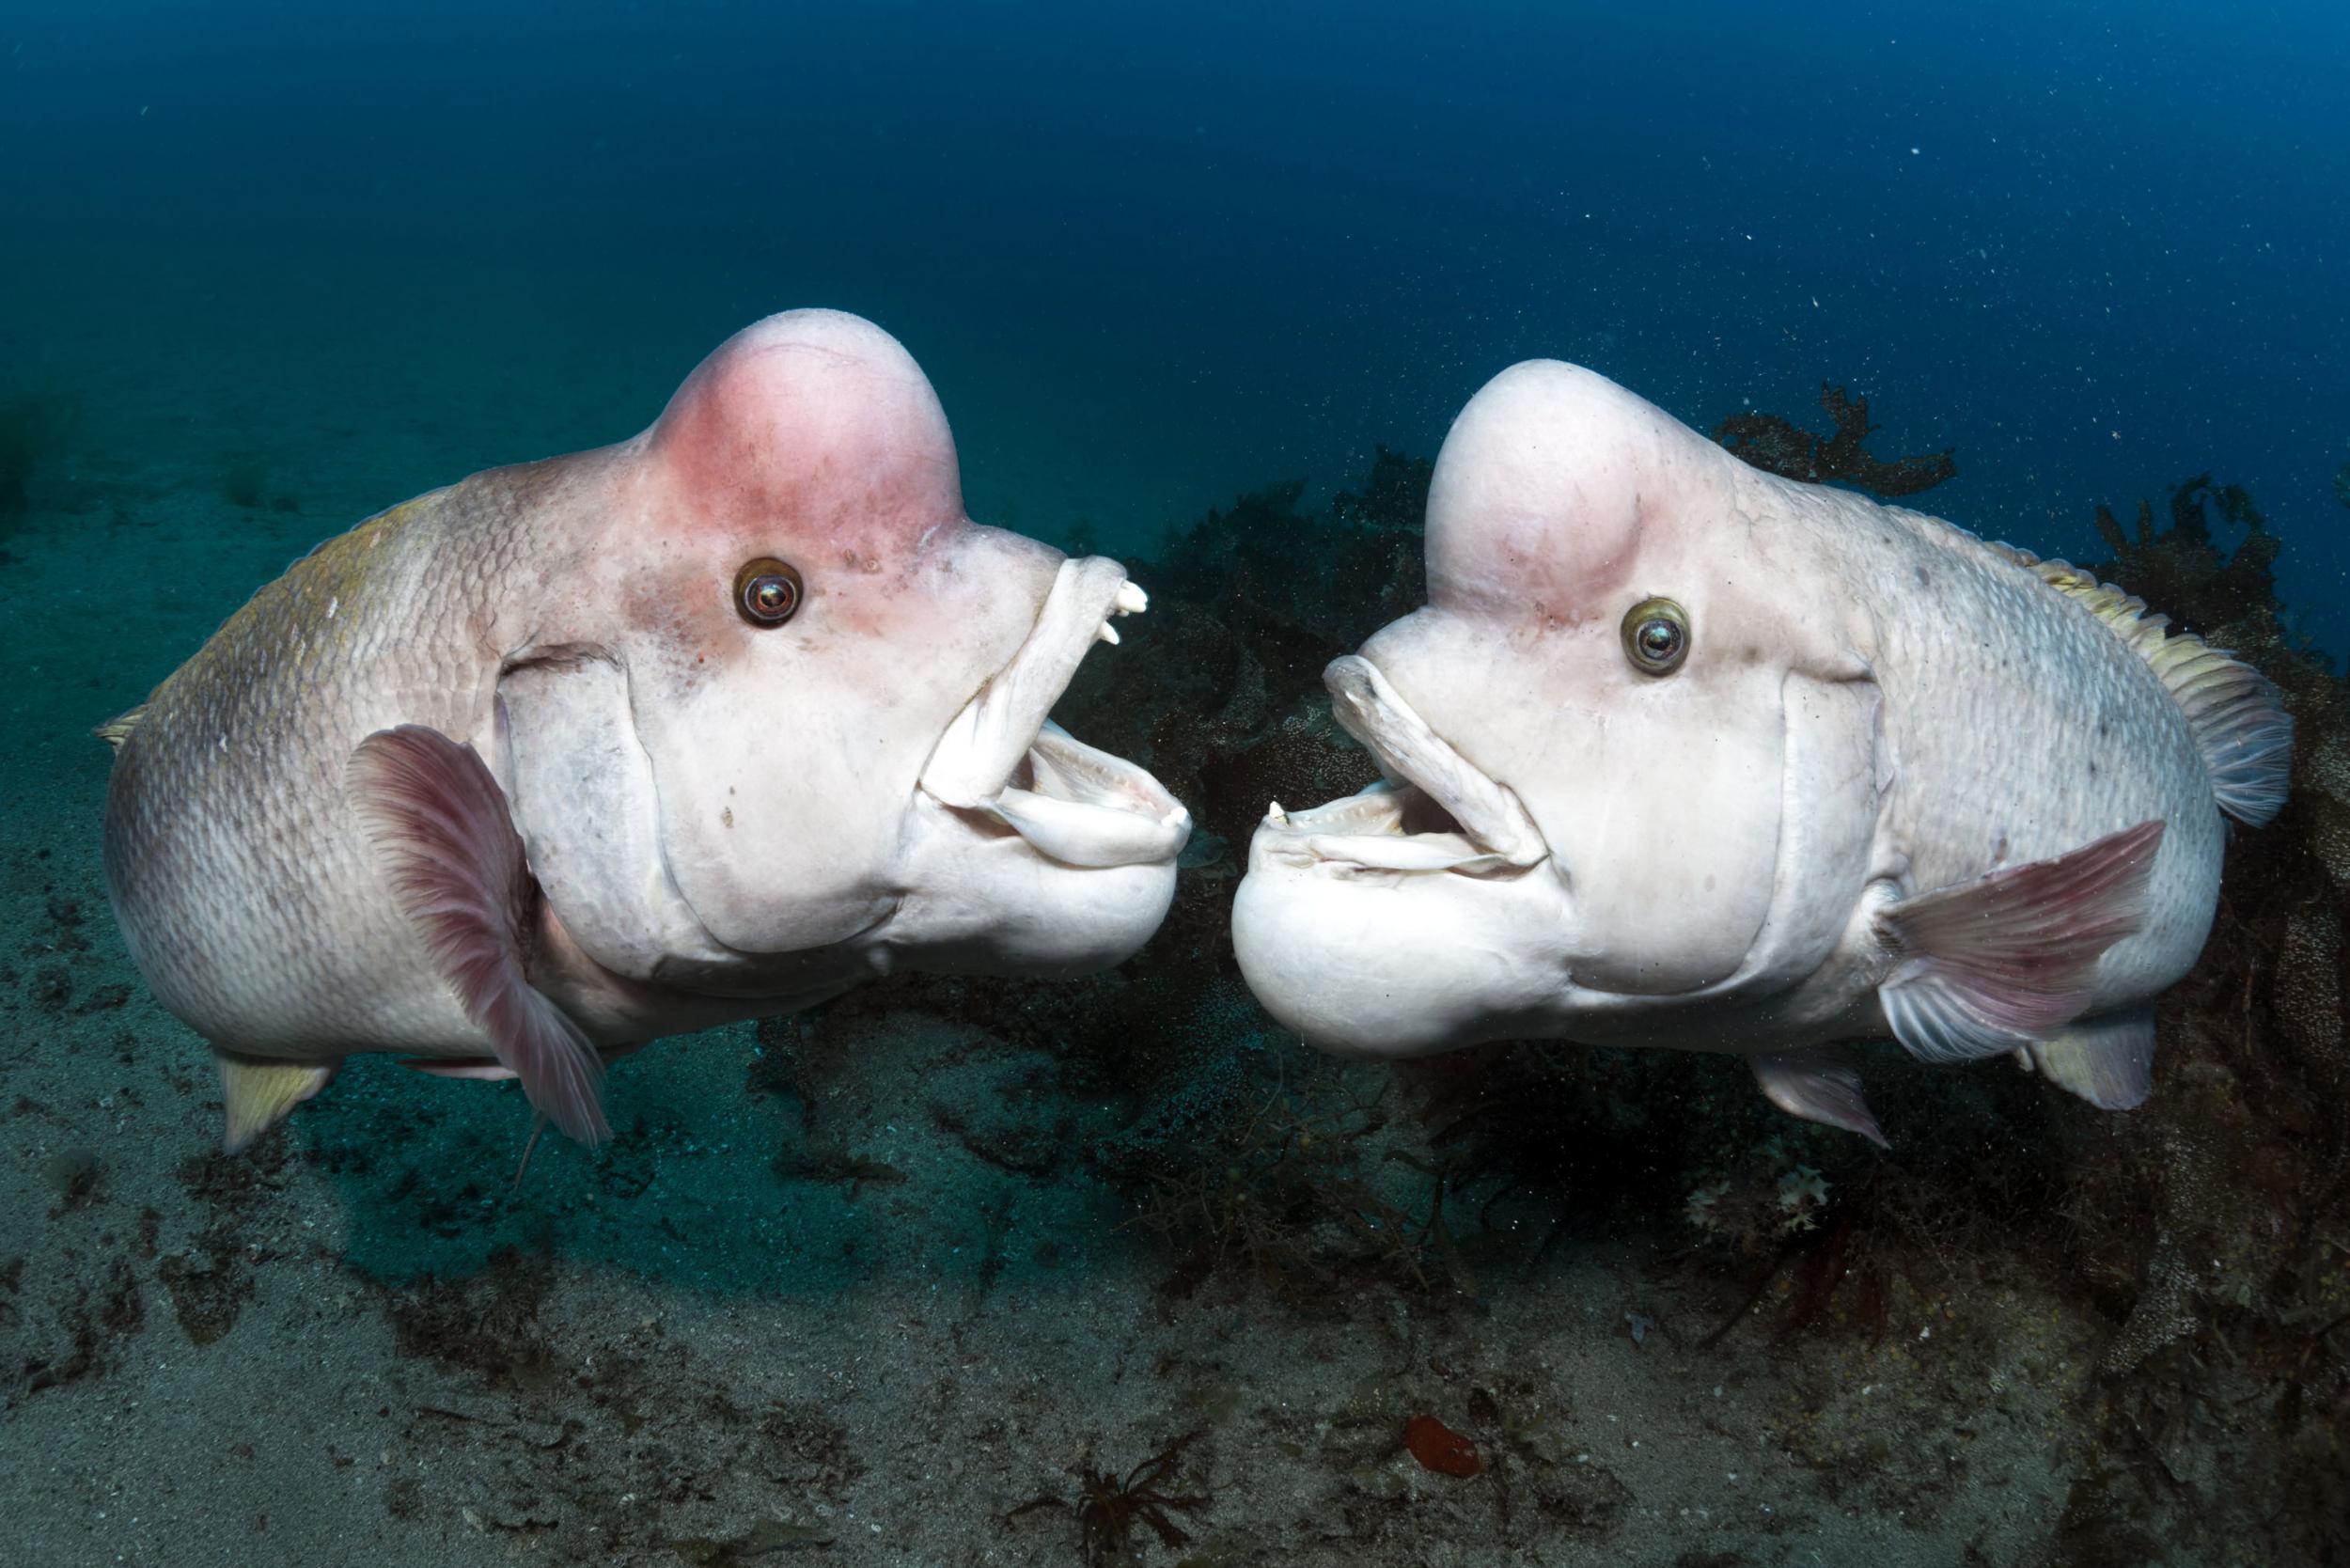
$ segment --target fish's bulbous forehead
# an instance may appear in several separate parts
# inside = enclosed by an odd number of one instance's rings
[[[806,309],[771,316],[739,332],[713,352],[682,384],[647,436],[646,458],[690,513],[727,525],[753,519],[846,548],[884,554],[964,519],[959,463],[949,426],[933,388],[915,360],[896,339],[868,321],[838,311]]]
[[[1428,504],[1426,550],[1431,601],[1449,607],[1535,610],[1569,620],[1592,612],[1631,579],[1648,533],[1686,524],[1696,499],[1720,487],[1723,452],[1673,417],[1596,372],[1552,359],[1512,365],[1485,384],[1457,416],[1435,463]]]

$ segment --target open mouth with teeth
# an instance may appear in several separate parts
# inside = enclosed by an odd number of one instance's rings
[[[1274,802],[1259,830],[1257,849],[1277,859],[1334,873],[1447,873],[1488,877],[1518,874],[1550,858],[1550,848],[1514,793],[1476,767],[1434,730],[1370,662],[1356,654],[1335,659],[1324,674],[1338,721],[1371,751],[1385,777],[1358,793],[1295,813]]]
[[[1064,561],[1026,640],[1010,663],[991,679],[948,726],[919,777],[919,790],[939,803],[997,831],[1012,833],[1051,860],[1076,867],[1100,868],[1168,862],[1180,852],[1190,832],[1189,813],[1146,770],[1083,743],[1051,722],[1048,714],[1094,645],[1119,641],[1112,620],[1146,609],[1146,596],[1112,560],[1095,557]]]

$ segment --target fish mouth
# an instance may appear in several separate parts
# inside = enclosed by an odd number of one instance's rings
[[[1149,772],[1129,761],[1079,741],[1049,719],[1050,712],[1095,645],[1119,641],[1112,620],[1145,610],[1148,598],[1115,561],[1093,557],[1063,561],[1027,637],[1010,662],[990,678],[948,724],[917,780],[920,792],[994,832],[1015,834],[1044,857],[1076,868],[1103,868],[1171,862],[1190,836],[1189,813]]]
[[[1356,654],[1333,660],[1324,673],[1337,720],[1371,752],[1385,776],[1363,792],[1294,813],[1273,802],[1257,833],[1256,852],[1277,861],[1339,873],[1441,873],[1490,878],[1520,874],[1550,858],[1550,848],[1514,792],[1471,763],[1432,729],[1370,661]]]

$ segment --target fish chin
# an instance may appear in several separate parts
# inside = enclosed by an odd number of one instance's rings
[[[1267,821],[1252,842],[1248,870],[1236,895],[1230,933],[1244,980],[1269,1012],[1317,1048],[1340,1056],[1402,1058],[1522,1034],[1556,1033],[1574,991],[1556,941],[1567,919],[1565,891],[1553,877],[1473,869],[1493,857],[1452,832],[1314,834]],[[1309,814],[1358,829],[1412,810],[1408,791],[1375,789]]]
[[[1248,870],[1236,897],[1231,933],[1244,978],[1268,1011],[1320,1049],[1341,1055],[1405,1058],[1555,1027],[1572,993],[1559,935],[1569,928],[1568,891],[1541,833],[1512,792],[1474,766],[1423,720],[1367,659],[1350,655],[1334,662],[1325,676],[1340,721],[1369,748],[1386,777],[1355,795],[1292,813],[1275,803],[1252,839]]]

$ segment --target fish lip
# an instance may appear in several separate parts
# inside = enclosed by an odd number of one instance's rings
[[[1189,812],[1141,766],[1079,741],[1050,719],[1050,713],[1096,643],[1116,640],[1112,619],[1140,612],[1148,603],[1117,563],[1098,557],[1063,561],[1027,637],[1010,662],[988,678],[946,729],[920,774],[916,790],[945,807],[1016,835],[1047,858],[1085,869],[1172,862],[1190,835]]]
[[[1552,858],[1547,842],[1513,792],[1478,768],[1434,730],[1370,660],[1352,653],[1332,662],[1324,675],[1337,720],[1371,752],[1386,777],[1364,791],[1303,811],[1288,812],[1275,803],[1258,829],[1258,848],[1271,857],[1298,865],[1384,873],[1436,872],[1484,877],[1519,875]],[[1424,803],[1441,810],[1458,830],[1414,831],[1408,823]]]

